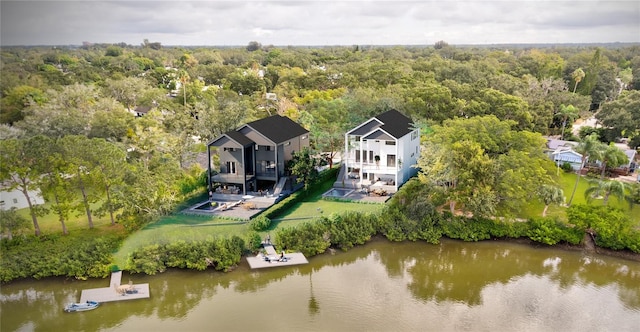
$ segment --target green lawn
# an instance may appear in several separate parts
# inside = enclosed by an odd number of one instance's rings
[[[42,216],[38,216],[38,224],[42,234],[62,233],[62,227],[58,216],[51,212]],[[89,226],[85,212],[80,214],[74,214],[70,215],[69,220],[65,220],[65,226],[70,233],[80,230],[88,230]],[[101,217],[92,215],[92,220],[95,228],[99,229],[111,227],[109,214]],[[17,211],[19,215],[25,217],[29,222],[31,233],[33,233],[33,228],[30,213],[28,207]],[[46,203],[40,206],[49,209],[50,209],[51,203]],[[91,206],[97,209],[97,203]]]
[[[580,204],[603,205],[602,199],[595,199],[588,203],[584,193],[590,187],[587,178],[583,177],[579,181],[578,186],[572,201],[572,205]],[[620,208],[628,212],[632,220],[640,224],[640,205],[630,209],[628,202],[613,196],[609,198],[608,205],[614,207]],[[560,173],[559,184],[564,191],[567,204],[569,200],[574,187],[577,175],[573,173]],[[524,209],[520,217],[527,218],[541,216],[544,207],[543,203],[536,200],[528,204]],[[548,208],[547,216],[556,216],[563,220],[566,220],[566,207],[553,205]]]
[[[193,241],[204,240],[208,238],[223,237],[228,237],[234,235],[242,236],[248,232],[248,223],[233,220],[204,216],[194,216],[179,214],[164,217],[157,222],[149,225],[142,229],[128,236],[121,246],[117,253],[114,254],[114,263],[119,266],[124,266],[128,255],[136,249],[151,244],[158,244],[170,242],[178,240]]]

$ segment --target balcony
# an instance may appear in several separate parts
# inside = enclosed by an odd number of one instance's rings
[[[365,162],[361,163],[361,162],[354,159],[348,159],[347,162],[350,167],[361,167],[362,173],[377,173],[394,174],[398,172],[398,169],[394,166],[388,166],[380,161],[379,165],[374,162],[368,163],[370,162]]]
[[[212,176],[211,179],[213,182],[226,183],[236,183],[243,184],[245,180],[245,175],[241,174],[233,173],[219,173]],[[255,174],[246,174],[246,178],[247,180],[251,179],[254,175]]]

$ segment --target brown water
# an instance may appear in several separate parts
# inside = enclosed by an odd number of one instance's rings
[[[494,241],[475,243],[444,241],[439,246],[420,243],[394,243],[378,240],[367,245],[344,252],[313,257],[307,265],[251,271],[245,262],[232,273],[172,271],[154,276],[124,274],[122,282],[150,283],[151,299],[105,303],[93,312],[63,313],[65,303],[79,300],[82,288],[108,287],[109,279],[75,281],[56,278],[37,281],[24,281],[3,285],[0,292],[1,316],[1,331],[304,331],[635,331],[640,327],[640,263],[616,258]]]

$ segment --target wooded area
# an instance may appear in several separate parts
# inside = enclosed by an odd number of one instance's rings
[[[23,191],[40,189],[50,204],[49,212],[33,204],[30,217],[36,235],[40,235],[38,216],[55,212],[66,234],[65,222],[73,213],[84,213],[91,229],[93,215],[109,215],[112,222],[134,230],[173,210],[175,206],[203,188],[203,170],[195,159],[209,140],[244,123],[275,114],[286,115],[311,131],[313,153],[333,156],[342,150],[345,130],[392,107],[412,118],[423,130],[422,179],[433,191],[419,191],[439,205],[448,203],[453,213],[457,208],[479,216],[512,215],[531,199],[541,199],[548,205],[558,201],[539,194],[543,188],[556,185],[554,164],[543,154],[543,135],[556,135],[579,141],[570,129],[574,120],[598,114],[598,140],[607,143],[626,139],[633,148],[640,146],[640,45],[613,47],[577,46],[550,47],[455,47],[442,42],[434,46],[412,47],[353,46],[349,47],[274,47],[252,42],[245,48],[199,48],[167,47],[146,41],[141,45],[88,45],[80,47],[3,47],[1,57],[0,175],[5,184]]]

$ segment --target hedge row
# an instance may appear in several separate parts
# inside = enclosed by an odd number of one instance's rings
[[[31,277],[37,279],[53,276],[61,276],[72,277],[83,280],[91,277],[102,278],[109,275],[112,258],[112,254],[117,248],[122,238],[115,235],[105,235],[98,237],[88,235],[72,237],[59,235],[48,235],[37,238],[29,236],[28,240],[17,238],[11,241],[2,241],[2,254],[0,258],[0,281],[6,282],[16,279]]]

